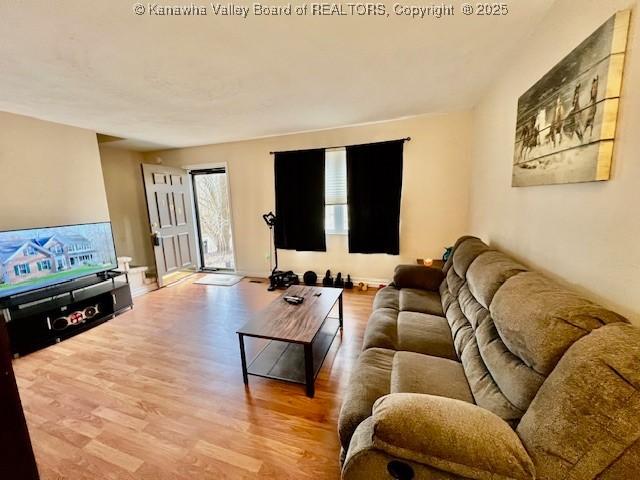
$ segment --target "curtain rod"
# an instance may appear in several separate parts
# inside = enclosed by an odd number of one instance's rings
[[[354,146],[366,145],[378,143],[386,143],[396,141],[407,141],[405,142],[411,141],[411,137],[405,137],[400,139],[376,142],[372,142],[361,144],[344,145],[328,147],[316,148],[319,149],[329,150],[333,149],[344,148]],[[276,151],[278,152],[271,151],[268,153],[272,155],[276,153],[280,153],[295,152],[309,150],[317,150],[313,148],[311,149],[297,149],[285,151]]]

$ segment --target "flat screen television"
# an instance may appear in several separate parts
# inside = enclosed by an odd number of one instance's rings
[[[95,223],[8,231],[0,232],[0,298],[23,293],[106,271],[118,267],[112,231],[110,222]]]

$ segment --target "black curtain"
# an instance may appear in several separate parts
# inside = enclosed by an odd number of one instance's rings
[[[315,149],[302,151],[276,152],[274,165],[275,177],[276,211],[275,244],[277,248],[301,251],[326,251],[324,222],[325,202],[325,149]]]
[[[348,206],[349,224],[349,253],[376,253],[399,254],[399,232],[404,140],[397,141],[360,145],[346,147],[347,161]]]

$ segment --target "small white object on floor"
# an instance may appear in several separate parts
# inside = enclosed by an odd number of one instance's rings
[[[154,278],[148,277],[147,273],[149,269],[147,266],[131,266],[132,258],[130,257],[118,257],[118,271],[127,273],[131,291],[133,297],[137,297],[145,294],[158,288],[157,283]]]
[[[137,297],[145,294],[158,288],[156,281],[152,278],[147,277],[148,268],[147,266],[133,267],[129,266],[127,271],[131,290],[133,297]]]
[[[231,286],[236,284],[242,280],[243,276],[232,275],[222,274],[208,274],[194,282],[194,284],[210,285],[221,286]]]

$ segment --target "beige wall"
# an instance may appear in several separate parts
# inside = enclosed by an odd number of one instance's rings
[[[547,272],[640,323],[640,215],[637,211],[640,197],[640,137],[638,133],[640,116],[640,36],[636,35],[639,11],[637,1],[609,0],[581,0],[578,13],[575,0],[559,0],[531,38],[518,49],[518,56],[507,70],[498,73],[492,89],[474,111],[473,172],[471,186],[470,231],[530,264]],[[608,182],[511,188],[511,168],[518,97],[617,10],[634,6],[615,149],[612,179]]]
[[[403,262],[415,262],[416,257],[440,257],[445,246],[453,243],[458,236],[465,233],[468,222],[469,144],[471,129],[469,112],[442,115],[423,116],[382,123],[248,141],[150,153],[145,155],[146,161],[155,162],[159,156],[165,164],[180,167],[224,162],[228,163],[238,271],[252,274],[265,274],[268,270],[269,235],[261,215],[274,209],[273,157],[270,151],[333,146],[388,140],[411,136],[413,140],[405,144],[401,226],[401,256],[352,254],[347,253],[347,236],[328,235],[327,253],[279,251],[280,267],[300,272],[311,269],[320,274],[328,268],[372,281],[388,281],[396,264]]]
[[[144,265],[155,268],[154,259],[149,234],[150,230],[147,215],[146,203],[141,174],[141,168],[144,158],[142,153],[128,150],[110,147],[103,144],[99,147],[109,211],[112,222],[117,254],[121,256],[128,256],[133,258],[133,265]]]
[[[0,112],[0,230],[103,221],[109,221],[109,216],[102,175],[96,135],[91,131],[4,112]]]

